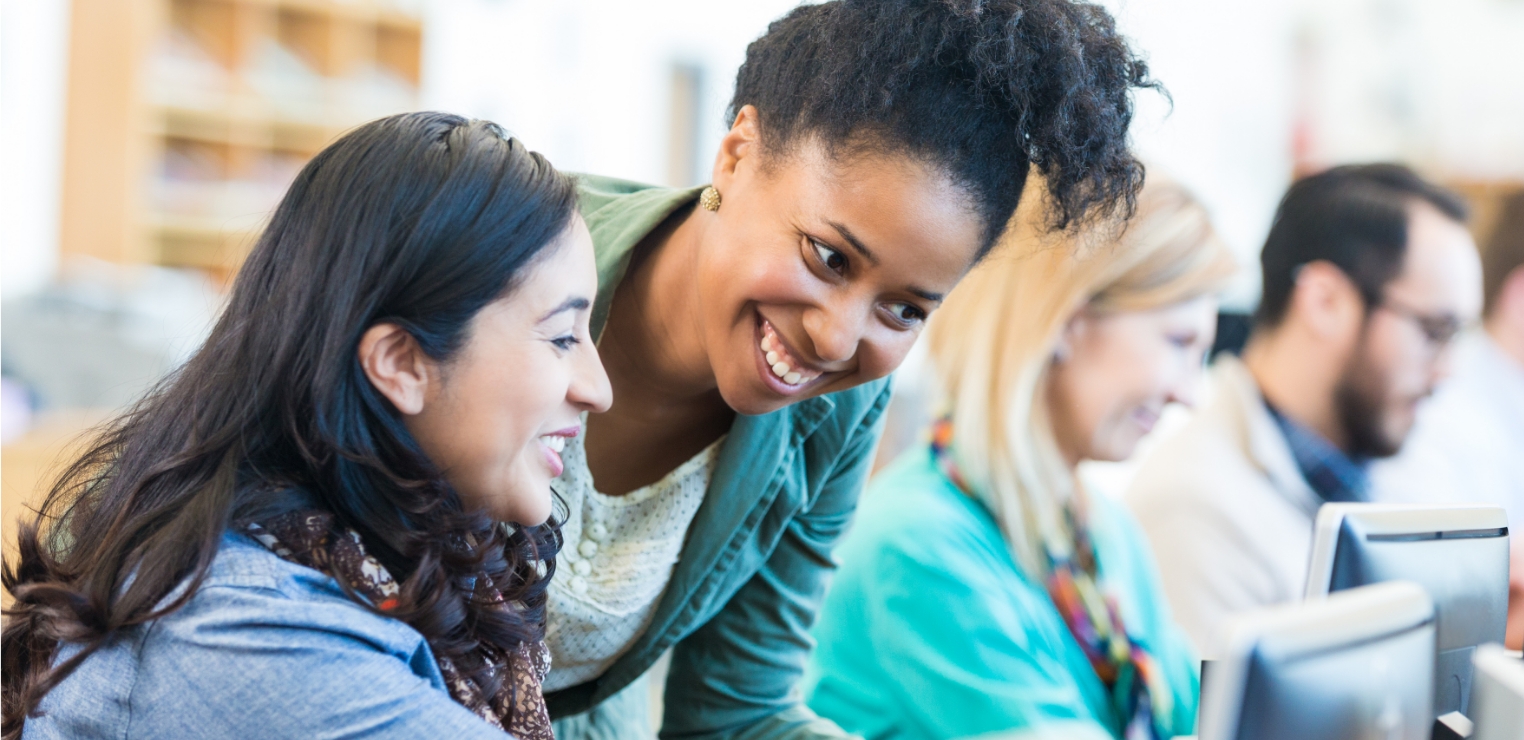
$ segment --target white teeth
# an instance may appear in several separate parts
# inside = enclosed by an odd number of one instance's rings
[[[814,380],[819,374],[808,374],[794,369],[789,362],[790,358],[780,341],[775,338],[773,329],[770,325],[763,323],[763,336],[760,345],[772,373],[789,385],[795,385]]]
[[[559,454],[564,450],[566,442],[566,438],[558,435],[547,435],[540,438],[542,442],[546,447]]]

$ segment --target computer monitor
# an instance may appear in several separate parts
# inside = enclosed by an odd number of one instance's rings
[[[1420,585],[1398,581],[1344,591],[1319,600],[1281,606],[1241,616],[1231,626],[1225,652],[1213,669],[1202,692],[1205,702],[1201,740],[1327,740],[1374,737],[1384,740],[1429,740],[1432,724],[1432,686],[1436,636],[1433,602]]]
[[[1508,598],[1509,540],[1506,512],[1501,507],[1478,505],[1421,505],[1349,503],[1322,505],[1316,521],[1306,594],[1309,599],[1350,588],[1397,579],[1417,582],[1427,590],[1435,604],[1438,626],[1435,710],[1436,717],[1457,711],[1468,715],[1473,653],[1475,646],[1504,640]]]
[[[1524,662],[1516,655],[1509,655],[1500,645],[1491,644],[1478,647],[1474,656],[1475,677],[1472,700],[1474,728],[1471,740],[1517,740],[1524,737]]]

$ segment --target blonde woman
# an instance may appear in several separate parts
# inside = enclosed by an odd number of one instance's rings
[[[998,733],[1086,738],[1161,738],[1193,732],[1199,683],[1187,643],[1168,614],[1149,552],[1137,526],[1116,503],[1086,493],[1075,474],[1081,460],[1125,460],[1170,402],[1190,403],[1214,332],[1215,294],[1236,269],[1200,204],[1178,185],[1152,177],[1141,195],[1138,215],[1125,229],[1091,245],[1045,240],[1024,211],[1006,245],[966,278],[934,320],[927,339],[949,412],[934,425],[930,444],[911,450],[879,475],[863,498],[858,521],[837,554],[843,562],[814,631],[819,643],[807,678],[808,701],[818,713],[867,738],[949,738]]]

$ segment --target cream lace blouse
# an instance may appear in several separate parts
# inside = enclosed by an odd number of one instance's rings
[[[565,472],[551,485],[570,511],[561,531],[565,541],[549,591],[547,641],[552,656],[551,669],[542,687],[548,692],[580,684],[601,675],[645,630],[678,560],[688,528],[702,502],[714,470],[723,437],[655,483],[617,497],[597,492],[588,468],[582,436],[569,440],[562,454]]]

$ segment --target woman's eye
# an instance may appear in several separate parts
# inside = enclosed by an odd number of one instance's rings
[[[1196,344],[1198,337],[1194,334],[1186,335],[1173,335],[1169,337],[1170,343],[1181,349],[1190,349]]]
[[[817,241],[811,240],[812,245],[816,252],[818,258],[826,268],[838,274],[844,273],[848,265],[847,258],[841,252],[824,245]]]
[[[907,325],[913,325],[923,321],[926,317],[926,312],[918,307],[908,303],[894,303],[889,306],[890,313],[894,315],[895,319],[901,323]]]
[[[551,343],[561,350],[564,351],[570,350],[573,346],[580,343],[580,339],[573,335],[565,335],[551,340]]]

